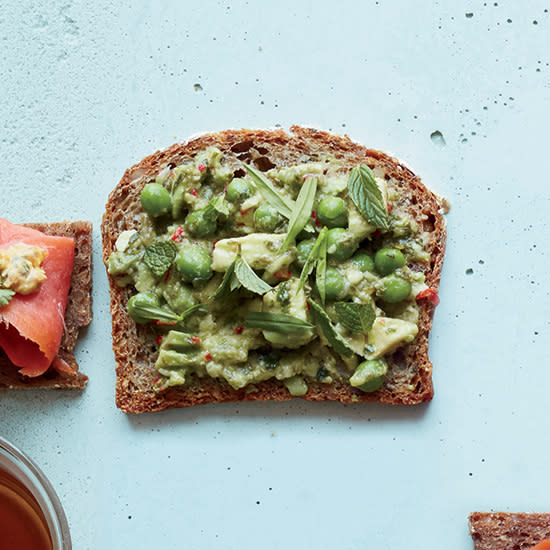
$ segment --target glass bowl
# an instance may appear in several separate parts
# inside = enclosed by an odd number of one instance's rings
[[[0,469],[4,470],[21,482],[32,494],[40,507],[49,528],[53,550],[71,550],[72,546],[68,524],[67,520],[60,501],[51,484],[36,464],[20,450],[0,436]]]

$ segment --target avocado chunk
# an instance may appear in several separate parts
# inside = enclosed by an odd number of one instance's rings
[[[392,352],[402,344],[411,342],[416,336],[418,332],[418,328],[416,324],[398,319],[382,317],[377,317],[374,322],[373,326],[368,334],[367,344],[369,352],[367,356],[368,359],[378,359],[384,355]]]
[[[387,374],[388,366],[386,362],[382,359],[376,360],[368,360],[361,363],[359,365],[350,379],[350,384],[364,392],[373,392],[379,389],[383,384]]]
[[[285,313],[297,318],[307,321],[307,308],[306,295],[303,288],[297,291],[299,280],[295,278],[282,282],[269,292],[264,295],[262,303],[262,311],[276,313]],[[264,338],[275,346],[273,347],[283,347],[293,349],[298,348],[308,343],[313,339],[315,335],[312,329],[308,329],[293,333],[287,334],[264,330],[263,332]]]
[[[296,253],[296,246],[290,246],[283,254],[277,254],[285,239],[286,234],[254,233],[243,237],[222,239],[217,242],[212,253],[212,269],[219,272],[227,270],[239,252],[242,258],[255,270],[265,270],[270,273],[287,269],[294,260]]]

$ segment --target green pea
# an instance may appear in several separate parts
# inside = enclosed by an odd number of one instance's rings
[[[145,212],[151,216],[156,217],[166,214],[172,210],[172,202],[170,194],[160,183],[148,183],[143,189],[140,195],[141,204]]]
[[[156,294],[152,292],[143,292],[135,295],[130,298],[127,305],[128,312],[130,316],[136,323],[143,324],[149,323],[152,317],[142,317],[137,306],[159,307],[159,300]]]
[[[400,250],[392,248],[382,248],[376,252],[374,260],[376,271],[381,275],[388,275],[397,269],[405,265],[405,258],[403,254]]]
[[[373,392],[379,389],[383,384],[387,374],[388,368],[387,363],[381,359],[376,360],[368,360],[360,363],[353,374],[350,379],[350,384],[364,392]]]
[[[188,214],[185,221],[185,225],[190,234],[194,237],[201,238],[208,236],[216,232],[217,226],[216,218],[211,213],[206,211],[206,209],[199,209]]]
[[[189,245],[182,248],[178,253],[175,260],[176,265],[183,278],[188,282],[196,280],[208,280],[212,274],[211,266],[212,260],[209,253],[203,248],[198,245]]]
[[[374,260],[368,253],[364,252],[358,252],[353,256],[352,260],[356,265],[360,271],[364,272],[366,271],[373,272],[375,268]]]
[[[339,197],[329,196],[321,200],[317,208],[317,217],[318,221],[329,228],[344,227],[347,225],[347,215],[345,201]]]
[[[329,257],[342,261],[351,257],[359,245],[353,240],[353,235],[342,228],[333,228],[328,231],[327,236],[327,253]]]
[[[325,282],[325,289],[326,299],[335,299],[343,297],[345,283],[343,277],[338,269],[331,267],[327,267],[326,271]]]
[[[381,292],[381,296],[383,300],[389,303],[396,303],[404,300],[409,297],[411,290],[411,284],[406,280],[396,275],[389,275],[382,279],[383,287]]]
[[[254,214],[254,224],[256,229],[263,232],[273,232],[281,219],[279,214],[276,209],[266,202],[259,205]]]
[[[227,188],[226,197],[227,201],[234,202],[241,201],[251,196],[253,191],[249,183],[244,179],[240,178],[236,178],[231,181]]]
[[[298,267],[303,267],[313,248],[317,239],[310,239],[299,242],[296,247],[296,263],[300,266]]]

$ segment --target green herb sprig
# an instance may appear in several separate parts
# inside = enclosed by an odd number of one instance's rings
[[[283,334],[287,334],[304,331],[315,327],[308,322],[293,316],[287,314],[264,312],[251,312],[246,315],[245,322],[246,326],[252,328],[257,328]]]
[[[177,247],[173,241],[160,241],[152,244],[146,248],[143,257],[143,261],[149,268],[154,275],[158,276],[162,276],[168,271],[175,259],[177,251]]]
[[[348,330],[353,333],[360,333],[365,334],[370,331],[376,318],[376,313],[372,304],[362,304],[350,302],[337,302],[335,305],[336,314],[338,315],[338,321]]]
[[[380,189],[377,184],[372,170],[366,165],[360,164],[352,169],[348,179],[348,193],[353,202],[367,222],[379,229],[388,230],[389,226],[387,207]]]
[[[308,177],[302,186],[299,193],[289,221],[287,234],[285,239],[278,252],[279,254],[285,251],[289,245],[304,228],[310,220],[314,201],[318,185],[318,177]]]
[[[354,352],[348,345],[346,341],[335,329],[328,315],[322,307],[313,300],[308,298],[308,302],[311,308],[310,312],[316,325],[320,327],[324,335],[328,342],[335,351],[340,354],[349,357],[353,356]]]

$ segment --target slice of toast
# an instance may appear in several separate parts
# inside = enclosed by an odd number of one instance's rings
[[[493,513],[473,512],[469,518],[470,533],[474,542],[474,550],[529,550],[538,543],[546,539],[550,539],[550,513],[503,513],[497,512]]]
[[[392,157],[353,142],[346,136],[337,136],[313,129],[293,126],[289,134],[282,130],[230,130],[202,135],[189,141],[155,153],[127,170],[122,179],[109,196],[102,224],[104,262],[114,250],[116,239],[122,231],[137,228],[136,214],[141,213],[140,194],[142,188],[162,170],[192,160],[195,154],[210,146],[215,146],[223,153],[225,162],[240,176],[244,175],[242,162],[252,163],[262,171],[316,160],[327,153],[343,161],[350,169],[360,163],[366,164],[385,177],[388,187],[396,189],[406,197],[409,213],[427,235],[426,249],[430,256],[429,265],[418,264],[417,269],[424,271],[427,285],[437,291],[439,284],[445,248],[446,234],[441,199],[426,188],[411,170]],[[225,381],[217,379],[194,379],[183,387],[157,393],[152,388],[158,375],[154,367],[156,358],[155,337],[151,329],[144,325],[136,325],[128,315],[126,305],[132,289],[119,287],[109,275],[111,304],[113,347],[116,363],[116,404],[125,412],[138,413],[212,402],[272,400],[280,401],[292,398],[281,381],[272,379],[255,385],[254,391],[232,389]],[[382,389],[372,393],[364,393],[342,382],[328,384],[308,382],[309,389],[304,398],[315,401],[335,400],[346,403],[372,401],[394,404],[415,404],[430,400],[433,396],[432,365],[428,357],[428,338],[435,306],[427,300],[423,300],[420,307],[419,334],[412,343],[400,349],[389,358],[389,372]]]
[[[17,367],[13,365],[5,354],[0,349],[0,388],[15,389],[68,389],[83,390],[88,380],[87,376],[78,371],[78,366],[73,352],[78,336],[79,330],[89,324],[92,318],[92,300],[91,296],[92,274],[92,223],[83,221],[73,222],[43,223],[30,223],[25,225],[51,236],[61,236],[73,238],[75,242],[75,253],[71,283],[65,316],[65,327],[58,355],[74,369],[75,373],[59,372],[50,367],[43,375],[31,378],[19,374]]]

